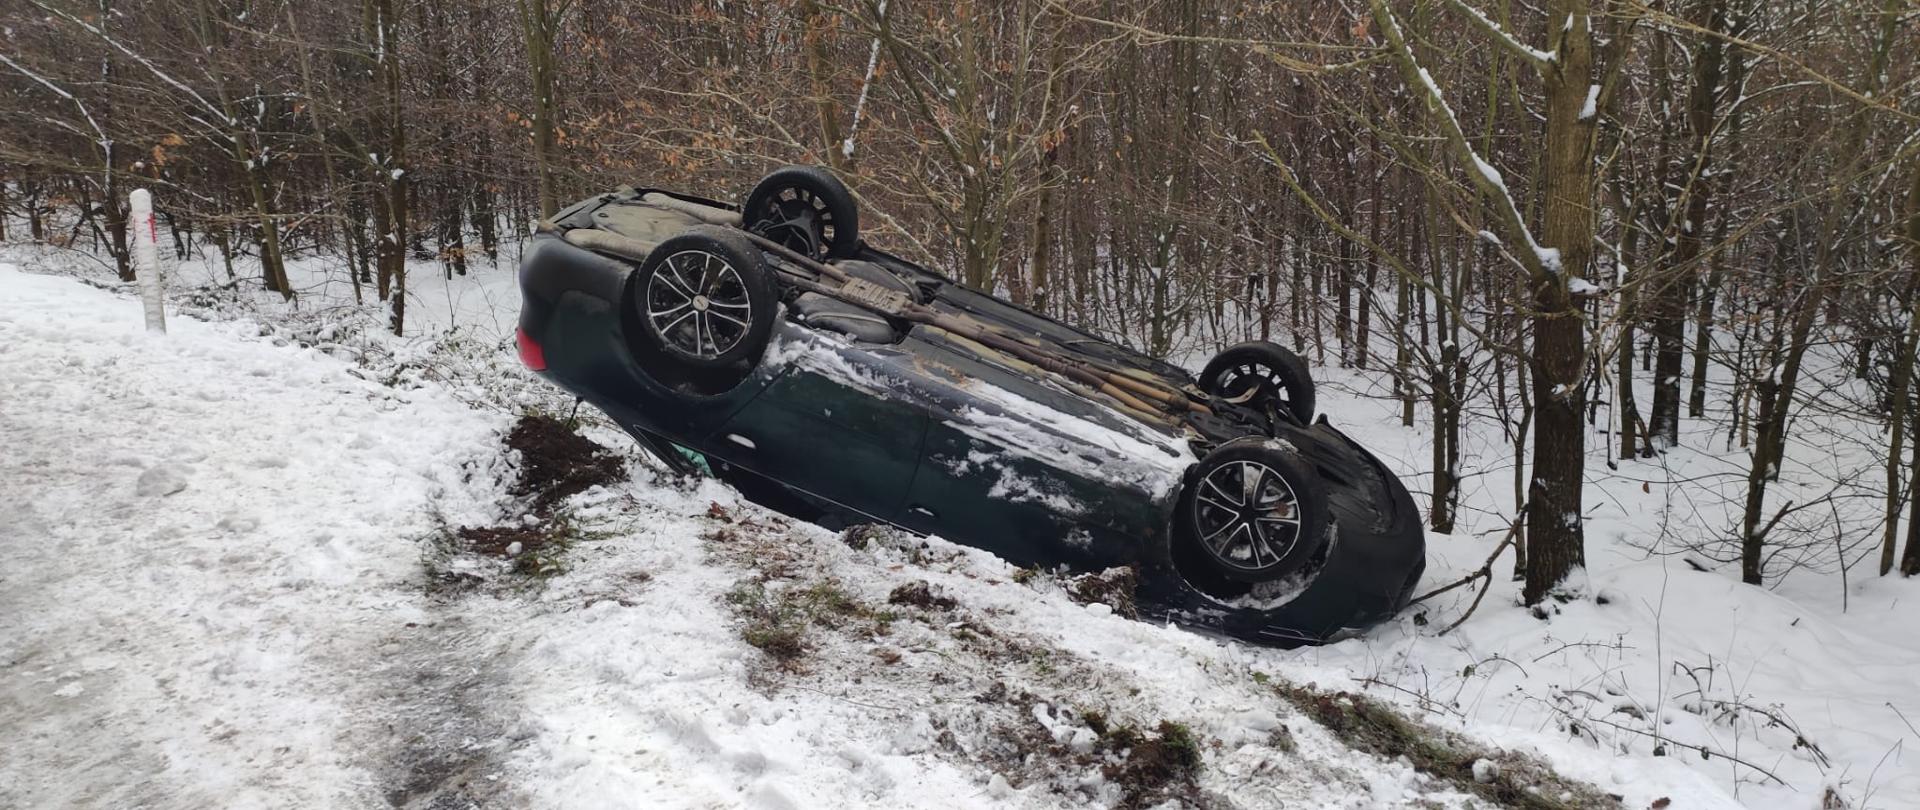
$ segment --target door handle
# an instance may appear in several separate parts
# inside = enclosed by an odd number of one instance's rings
[[[729,433],[725,438],[729,441],[746,449],[751,450],[757,449],[757,445],[750,439],[739,434]]]
[[[936,518],[937,516],[933,511],[917,504],[909,506],[907,511],[916,515],[929,518]]]

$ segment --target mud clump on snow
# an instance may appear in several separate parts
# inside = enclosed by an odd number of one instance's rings
[[[514,527],[499,526],[495,527],[461,527],[457,533],[462,542],[478,553],[501,557],[514,556],[527,551],[536,551],[546,546],[552,538],[538,526]]]
[[[925,609],[952,610],[959,605],[954,599],[934,590],[930,584],[924,581],[916,581],[896,587],[889,595],[888,604],[912,606]]]
[[[591,488],[626,480],[626,470],[620,458],[610,450],[578,434],[562,420],[539,414],[522,415],[505,438],[505,446],[519,455],[516,480],[508,487],[511,494],[525,499],[523,513],[497,526],[463,526],[451,531],[446,551],[472,553],[509,560],[514,573],[530,576],[546,576],[563,570],[563,554],[577,541],[587,536],[573,522],[568,511],[560,507],[569,497]],[[473,584],[468,577],[440,571],[441,585],[457,588]]]
[[[543,414],[528,414],[520,418],[507,436],[506,445],[519,453],[520,461],[518,478],[508,491],[517,496],[531,496],[532,510],[537,514],[547,514],[557,505],[573,495],[591,488],[626,480],[627,473],[621,459],[611,451],[576,432],[562,420]]]
[[[578,537],[578,533],[563,513],[543,517],[535,516],[525,524],[484,527],[460,527],[455,534],[462,548],[481,554],[511,560],[516,573],[531,576],[542,576],[561,570],[561,555]]]
[[[1138,580],[1136,571],[1130,567],[1117,567],[1094,573],[1079,575],[1071,578],[1065,583],[1068,594],[1075,601],[1082,604],[1100,603],[1111,607],[1116,614],[1129,619],[1137,619],[1138,613],[1135,598]]]

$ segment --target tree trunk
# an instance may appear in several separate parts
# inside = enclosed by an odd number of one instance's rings
[[[1853,199],[1836,191],[1828,195],[1816,237],[1819,241],[1810,267],[1803,268],[1802,291],[1781,361],[1770,368],[1755,388],[1759,403],[1756,439],[1748,475],[1749,488],[1743,516],[1742,555],[1742,578],[1747,584],[1762,585],[1764,550],[1772,522],[1762,523],[1768,484],[1777,479],[1784,454],[1785,436],[1804,355],[1808,348],[1812,328],[1825,303],[1831,275],[1836,271],[1835,253],[1840,247],[1842,221],[1854,204]],[[1901,14],[1902,0],[1886,0],[1882,10],[1878,40],[1864,82],[1870,94],[1878,94],[1886,74],[1888,59]],[[1844,184],[1863,162],[1868,129],[1866,116],[1856,115],[1836,140],[1834,178]]]
[[[554,51],[558,30],[568,0],[516,0],[533,88],[533,146],[541,219],[550,218],[558,209],[553,167],[556,155],[558,105],[554,95],[556,67]]]
[[[1528,562],[1522,599],[1535,605],[1584,562],[1583,496],[1586,430],[1582,415],[1586,397],[1586,350],[1581,313],[1569,292],[1567,277],[1586,273],[1595,230],[1593,206],[1593,116],[1583,115],[1592,76],[1592,38],[1587,0],[1556,0],[1553,17],[1569,23],[1554,35],[1557,61],[1546,73],[1547,118],[1544,151],[1544,243],[1560,252],[1560,271],[1534,278],[1531,362],[1534,409],[1533,473],[1528,506]]]
[[[832,91],[831,73],[833,61],[828,49],[827,37],[830,30],[827,15],[821,11],[816,0],[799,0],[797,10],[802,20],[806,63],[821,141],[821,148],[830,166],[836,170],[846,171],[849,156],[843,146],[843,138],[838,120],[837,106]]]
[[[233,136],[234,158],[244,172],[255,215],[258,219],[256,241],[261,257],[263,279],[266,289],[280,293],[285,301],[295,297],[285,273],[278,223],[265,161],[255,157],[246,146],[247,140],[235,132]]]
[[[1902,349],[1896,370],[1904,383],[1910,382],[1915,360],[1916,342],[1920,340],[1920,164],[1912,168],[1912,178],[1906,201],[1906,223],[1905,234],[1911,274],[1907,292],[1910,311],[1908,329],[1902,340]],[[1920,575],[1920,441],[1915,441],[1908,477],[1908,498],[1910,512],[1906,546],[1900,562],[1902,576]],[[1893,518],[1891,514],[1882,552],[1880,572],[1884,576],[1891,566],[1894,540]],[[1896,436],[1906,422],[1907,393],[1903,384],[1895,404]],[[1898,476],[1896,466],[1899,446],[1895,443],[1889,457],[1889,492],[1893,492]]]

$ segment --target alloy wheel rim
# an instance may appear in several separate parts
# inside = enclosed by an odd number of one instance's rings
[[[666,345],[683,354],[709,361],[717,359],[741,344],[750,330],[752,300],[738,270],[724,259],[706,251],[688,250],[668,256],[647,283],[647,317],[650,328]]]
[[[1216,373],[1214,389],[1229,399],[1236,399],[1255,389],[1278,402],[1291,402],[1279,370],[1262,363],[1241,363]]]
[[[759,213],[759,218],[750,226],[750,230],[805,255],[816,258],[823,257],[830,251],[836,232],[833,214],[825,199],[803,188],[794,187],[781,190],[770,197],[764,210]]]
[[[1194,522],[1201,545],[1217,562],[1244,571],[1263,571],[1280,565],[1299,543],[1302,524],[1299,500],[1290,485],[1280,473],[1262,462],[1242,460],[1225,463],[1208,472],[1199,482],[1195,496]]]

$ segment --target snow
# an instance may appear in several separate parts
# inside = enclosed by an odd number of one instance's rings
[[[1160,498],[1178,486],[1180,477],[1195,460],[1184,442],[1136,423],[1131,418],[1109,412],[1104,419],[1062,412],[980,379],[954,381],[969,392],[998,410],[965,408],[949,426],[983,443],[1044,464],[1069,469],[1091,480],[1107,480],[1139,491],[1150,498]],[[854,364],[847,355],[869,351],[857,343],[809,331],[790,336],[777,333],[764,355],[772,367],[798,367],[880,397],[897,397],[904,382],[878,377],[867,364]],[[1010,473],[998,460],[968,459],[964,463],[993,463],[1000,475],[993,494],[1021,501],[1043,503],[1075,514],[1085,509],[1048,485]]]
[[[1685,546],[1737,526],[1746,451],[1724,448],[1724,425],[1690,419],[1681,442],[1661,460],[1606,469],[1599,441],[1589,467],[1586,568],[1570,602],[1549,602],[1544,619],[1517,605],[1520,583],[1507,580],[1511,556],[1496,562],[1493,587],[1471,619],[1447,636],[1433,635],[1467,608],[1474,588],[1457,589],[1361,637],[1301,653],[1300,660],[1373,678],[1380,686],[1470,729],[1493,721],[1546,751],[1621,751],[1630,757],[1613,765],[1548,753],[1557,768],[1596,779],[1629,760],[1652,773],[1693,769],[1752,807],[1817,806],[1822,788],[1832,785],[1856,807],[1920,807],[1920,774],[1905,751],[1920,740],[1903,718],[1920,717],[1909,683],[1920,668],[1920,626],[1889,620],[1920,600],[1920,581],[1875,578],[1861,565],[1844,587],[1835,573],[1803,569],[1764,589],[1740,584],[1738,566],[1714,564]],[[1459,579],[1480,566],[1502,538],[1512,509],[1511,451],[1498,423],[1487,421],[1462,436],[1462,469],[1503,469],[1502,474],[1470,477],[1464,484],[1462,513],[1483,515],[1454,535],[1429,534],[1425,590]],[[1804,424],[1782,475],[1783,498],[1808,501],[1830,489],[1837,472],[1884,445],[1884,436],[1867,428],[1855,437],[1818,423]],[[1342,427],[1418,488],[1431,455],[1424,420],[1410,430],[1398,427],[1395,401],[1357,397]],[[1324,390],[1385,390],[1386,380],[1336,370],[1315,369]],[[1876,537],[1862,515],[1845,524],[1849,537]],[[1779,775],[1785,785],[1726,757],[1735,755]],[[1799,739],[1813,742],[1827,759],[1823,764]],[[1846,374],[1845,359],[1832,357],[1837,374]],[[1754,709],[1770,711],[1791,725],[1780,724]],[[1692,806],[1677,791],[1672,806]],[[1706,759],[1688,745],[1712,750]]]
[[[1439,636],[1474,596],[1462,588],[1344,642],[1294,651],[1249,647],[1080,605],[1046,576],[1022,583],[1011,566],[983,551],[898,535],[852,549],[836,534],[758,509],[718,482],[675,483],[629,454],[634,481],[577,495],[565,508],[593,537],[569,552],[566,570],[532,585],[504,584],[492,559],[459,559],[457,570],[496,578],[469,592],[440,591],[427,559],[446,526],[495,523],[510,516],[501,434],[520,407],[569,404],[514,366],[512,273],[490,267],[448,282],[428,263],[415,268],[414,338],[377,338],[324,264],[295,262],[296,311],[268,296],[182,311],[192,287],[225,280],[212,266],[177,265],[172,334],[148,335],[128,288],[88,269],[107,289],[0,265],[0,488],[18,508],[0,513],[0,738],[0,806],[372,806],[400,798],[438,806],[997,807],[1115,806],[1119,790],[1096,769],[1004,766],[985,754],[1008,733],[1035,733],[1075,751],[1087,746],[1085,708],[1142,725],[1178,720],[1205,742],[1200,787],[1244,806],[1463,807],[1475,800],[1397,760],[1357,753],[1261,685],[1268,678],[1365,693],[1484,743],[1532,753],[1636,807],[1813,807],[1829,784],[1864,807],[1920,806],[1911,679],[1920,668],[1920,623],[1889,621],[1920,599],[1920,583],[1800,572],[1769,590],[1739,584],[1736,571],[1693,571],[1675,544],[1720,526],[1698,487],[1726,487],[1742,457],[1689,434],[1660,467],[1591,465],[1585,583],[1536,617],[1498,563],[1491,593],[1461,628]],[[806,661],[788,672],[745,643],[729,596],[743,582],[775,589],[828,582],[868,605],[917,580],[960,604],[945,614],[898,606],[890,631],[812,628]],[[1459,467],[1507,471],[1465,478],[1462,532],[1429,537],[1428,589],[1477,569],[1501,538],[1512,481],[1498,424],[1470,423]],[[1342,427],[1419,489],[1431,453],[1426,424],[1402,429],[1382,378],[1317,368]],[[1009,392],[984,391],[1018,418],[987,426],[1041,455],[1089,441],[1133,462],[1154,486],[1186,464],[1156,432],[1055,415],[1040,432],[1018,428],[1039,406]],[[1866,435],[1803,445],[1788,460],[1783,489],[1836,467],[1827,455],[1877,440]],[[795,361],[838,372],[837,352],[789,349]],[[1781,786],[1726,756],[1761,765],[1787,782]],[[1500,766],[1486,759],[1471,776],[1491,780]],[[1032,701],[982,702],[997,689]],[[36,253],[33,270],[61,270]]]
[[[1500,171],[1484,159],[1462,138],[1460,142],[1471,158],[1476,171],[1495,192],[1499,203],[1504,204],[1509,214],[1509,221],[1514,223],[1528,247],[1536,256],[1542,268],[1550,272],[1560,272],[1561,266],[1559,250],[1541,246],[1524,224],[1526,219],[1520,214],[1518,206]],[[1443,92],[1426,68],[1418,67],[1416,72],[1432,103],[1446,116],[1451,130],[1457,133],[1463,132],[1456,114],[1446,100]],[[1389,18],[1388,24],[1398,25]]]
[[[424,605],[410,593],[430,504],[451,516],[482,512],[495,493],[468,473],[486,469],[498,422],[435,391],[397,392],[352,376],[345,364],[313,351],[238,338],[246,327],[176,318],[168,336],[146,334],[136,302],[66,280],[0,267],[0,375],[8,390],[0,401],[0,488],[8,494],[0,525],[9,563],[0,570],[0,723],[10,751],[0,762],[0,806],[334,806],[370,803],[354,761],[389,711],[388,680],[376,674],[386,639],[423,615]]]
[[[1591,120],[1597,115],[1597,102],[1602,89],[1600,85],[1594,84],[1590,86],[1581,110],[1578,116],[1578,120]]]
[[[1454,6],[1471,14],[1485,31],[1501,40],[1506,47],[1525,54],[1532,60],[1542,63],[1553,63],[1557,58],[1557,53],[1534,48],[1525,44],[1477,8],[1463,1],[1455,1]]]
[[[1005,410],[1004,414],[969,407],[950,425],[964,434],[1017,455],[1068,470],[1092,480],[1108,480],[1137,490],[1150,498],[1160,498],[1177,487],[1182,473],[1195,461],[1190,450],[1173,438],[1150,436],[1145,428],[1137,430],[1121,429],[1055,410],[988,383],[969,384],[968,390]]]

